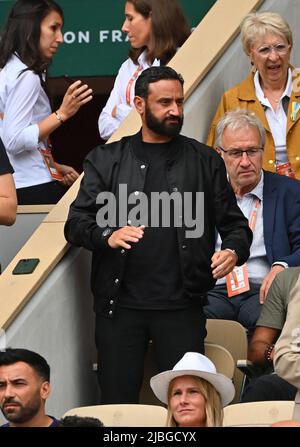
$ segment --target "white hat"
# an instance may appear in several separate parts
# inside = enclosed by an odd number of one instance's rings
[[[168,391],[170,382],[177,377],[187,375],[196,376],[204,379],[214,386],[214,387],[220,395],[223,407],[229,404],[232,400],[235,393],[235,389],[231,380],[222,374],[216,372],[216,368],[212,361],[202,354],[195,352],[187,352],[179,362],[174,366],[173,370],[166,371],[153,376],[150,381],[150,385],[156,397],[164,403],[168,405]]]

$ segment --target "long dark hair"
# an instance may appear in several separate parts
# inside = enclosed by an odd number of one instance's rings
[[[134,6],[135,10],[147,19],[151,14],[152,28],[150,42],[147,49],[147,61],[152,64],[155,58],[159,59],[162,64],[166,64],[174,55],[179,47],[183,44],[190,34],[190,29],[183,12],[176,0],[126,0]],[[147,47],[143,47],[138,49],[130,48],[129,57],[136,63],[140,55]]]
[[[63,12],[60,6],[53,0],[17,0],[10,12],[7,20],[1,33],[0,50],[0,68],[3,68],[13,54],[16,53],[20,59],[29,69],[40,75],[46,69],[50,62],[45,60],[40,51],[39,44],[40,46],[41,22],[50,12],[55,11],[63,18]]]

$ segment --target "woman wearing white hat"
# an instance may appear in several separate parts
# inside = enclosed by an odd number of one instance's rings
[[[230,379],[223,375],[216,372],[215,366],[208,358],[201,354],[194,352],[188,352],[183,357],[174,367],[173,370],[162,372],[151,378],[150,383],[152,389],[157,398],[168,405],[168,413],[167,426],[192,427],[211,427],[222,426],[223,414],[223,407],[229,404],[233,399],[235,392],[234,387]]]

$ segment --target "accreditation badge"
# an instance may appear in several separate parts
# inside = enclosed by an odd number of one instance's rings
[[[295,175],[295,173],[292,167],[290,162],[289,162],[279,165],[276,166],[276,173],[281,174],[279,175],[284,175],[292,178],[296,178]]]
[[[60,180],[63,178],[53,158],[50,148],[39,148],[39,150],[43,158],[45,164],[52,178],[56,180]]]
[[[241,265],[243,266],[236,266],[231,273],[227,274],[226,277],[226,282],[228,297],[230,298],[234,296],[250,290],[247,268],[246,264]]]

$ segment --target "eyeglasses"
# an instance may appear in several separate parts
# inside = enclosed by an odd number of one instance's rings
[[[279,44],[271,45],[265,45],[255,50],[261,57],[269,57],[273,50],[274,51],[278,54],[280,55],[284,55],[287,54],[291,46],[289,45],[278,43]]]
[[[217,147],[225,153],[231,158],[235,159],[242,158],[244,153],[246,153],[249,158],[253,158],[257,156],[263,149],[264,148],[254,148],[256,147],[251,148],[243,149],[245,150],[239,149],[235,149],[233,148],[229,150],[225,150],[221,147]]]

